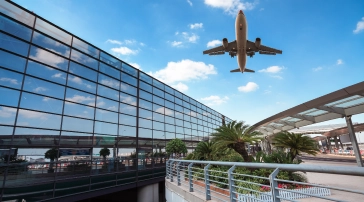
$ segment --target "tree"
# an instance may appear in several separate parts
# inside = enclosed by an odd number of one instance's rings
[[[54,172],[53,165],[54,160],[59,158],[59,154],[58,149],[52,148],[53,149],[49,149],[45,154],[45,158],[47,159],[51,159],[50,160],[49,172]]]
[[[251,160],[249,157],[245,147],[246,143],[252,143],[257,142],[261,140],[261,133],[256,131],[251,131],[251,130],[250,126],[246,124],[242,121],[238,122],[234,121],[227,124],[228,125],[223,125],[216,129],[215,130],[216,132],[210,135],[213,137],[213,141],[215,141],[218,148],[224,148],[228,147],[233,149],[242,156],[245,162],[250,162]]]
[[[106,148],[101,149],[99,152],[100,156],[102,156],[104,161],[105,163],[106,161],[106,156],[109,156],[110,154],[110,150],[109,149],[105,147]]]
[[[276,147],[281,148],[285,148],[289,149],[289,152],[291,156],[292,160],[295,159],[296,156],[301,154],[302,152],[307,154],[316,155],[319,150],[317,147],[315,140],[305,135],[301,134],[297,134],[286,132],[288,131],[284,131],[279,133],[273,138],[273,145]]]
[[[171,154],[175,154],[177,159],[178,159],[180,154],[183,153],[187,153],[187,149],[185,144],[182,140],[178,139],[174,139],[170,141],[169,141],[166,146],[166,151],[169,155]]]
[[[202,141],[198,143],[194,152],[194,158],[198,160],[212,160],[214,159],[214,155],[215,151],[214,142],[210,141]]]

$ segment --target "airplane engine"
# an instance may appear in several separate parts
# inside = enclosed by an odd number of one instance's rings
[[[255,43],[255,45],[258,49],[260,47],[261,43],[261,39],[260,38],[256,38]]]
[[[227,38],[223,38],[222,43],[223,46],[226,50],[228,47],[228,42]]]

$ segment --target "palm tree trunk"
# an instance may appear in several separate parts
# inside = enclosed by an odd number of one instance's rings
[[[245,143],[243,142],[238,142],[240,143],[236,143],[234,147],[234,150],[237,152],[243,157],[245,163],[246,162],[250,162],[250,159],[245,147]]]

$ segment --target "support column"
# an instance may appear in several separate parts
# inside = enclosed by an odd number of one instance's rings
[[[338,140],[337,138],[339,137],[337,136],[334,137],[335,143],[336,150],[337,149],[339,149]]]
[[[330,139],[332,138],[328,137],[327,138],[327,150],[328,148],[330,155],[331,153],[331,143]]]
[[[339,142],[342,150],[344,150],[343,144],[342,143],[340,137],[339,138]]]
[[[355,134],[355,132],[352,123],[351,116],[347,116],[345,117],[348,129],[349,135],[351,140],[352,146],[354,150],[357,163],[359,167],[363,167],[363,163],[359,148]]]
[[[138,187],[137,196],[137,202],[159,202],[159,184],[157,183],[149,185],[147,185],[142,187]]]

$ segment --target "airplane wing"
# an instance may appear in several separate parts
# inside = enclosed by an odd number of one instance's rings
[[[233,41],[228,44],[228,48],[226,50],[222,45],[208,50],[203,51],[203,54],[213,55],[217,55],[224,54],[226,52],[232,52],[230,51],[236,52],[237,50],[236,40],[234,41]]]
[[[261,54],[275,55],[276,54],[282,54],[282,52],[283,51],[279,50],[262,45],[259,46],[259,48],[256,47],[254,42],[250,42],[252,41],[247,40],[247,51],[248,53],[250,49],[252,51],[259,52]]]

